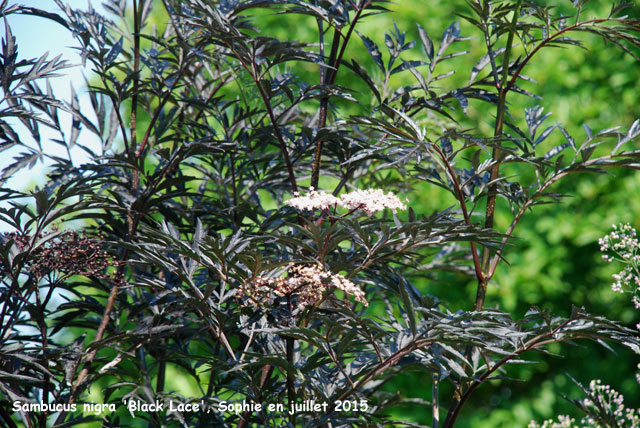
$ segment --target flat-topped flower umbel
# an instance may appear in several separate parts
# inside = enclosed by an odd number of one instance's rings
[[[325,210],[338,205],[342,205],[340,199],[327,192],[322,191],[318,192],[312,186],[306,196],[300,196],[299,192],[294,192],[294,198],[286,201],[285,204],[301,211],[312,211],[316,209]]]
[[[356,190],[352,192],[346,193],[338,197],[323,191],[317,191],[311,186],[307,195],[301,196],[298,192],[294,193],[294,198],[285,202],[285,204],[302,211],[312,211],[316,209],[325,210],[330,208],[339,206],[351,210],[356,210],[361,209],[369,216],[386,208],[391,209],[394,213],[398,210],[403,210],[407,208],[404,204],[397,196],[390,192],[385,193],[382,189],[376,189]]]

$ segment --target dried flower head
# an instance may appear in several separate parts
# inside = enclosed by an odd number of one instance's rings
[[[334,287],[343,291],[348,295],[354,296],[355,300],[367,306],[368,304],[364,292],[351,281],[342,275],[329,272],[318,265],[290,265],[287,271],[289,275],[285,278],[279,277],[278,278],[259,276],[245,282],[241,288],[242,294],[248,298],[247,303],[252,306],[260,306],[264,307],[273,306],[277,298],[288,297],[297,306],[293,309],[297,311],[314,304],[322,298],[324,290],[328,287]]]
[[[112,258],[105,250],[103,245],[100,241],[101,237],[95,238],[89,237],[76,231],[65,231],[60,233],[55,229],[48,233],[44,232],[35,236],[30,234],[13,232],[3,234],[3,241],[12,243],[20,253],[29,252],[26,264],[27,270],[37,278],[42,278],[55,272],[65,278],[74,275],[92,276],[104,279],[108,277],[107,268],[116,264]],[[41,243],[34,247],[34,242]],[[47,237],[53,234],[58,234],[55,236]]]

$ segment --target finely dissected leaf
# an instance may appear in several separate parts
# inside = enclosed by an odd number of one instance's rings
[[[107,67],[111,66],[115,60],[120,54],[122,52],[123,46],[124,37],[122,36],[111,48],[107,53],[104,58],[104,62]]]
[[[614,153],[618,151],[624,144],[637,138],[640,134],[640,119],[634,122],[627,132],[623,137],[618,137],[618,141],[612,152]]]
[[[434,59],[434,45],[432,41],[429,37],[426,30],[418,24],[417,27],[418,27],[419,35],[423,45],[426,55],[432,63]]]
[[[492,56],[494,59],[505,52],[506,48],[502,47],[497,49],[490,54],[487,54],[480,59],[472,69],[469,80],[469,84],[473,83],[480,72],[491,62]]]
[[[438,57],[442,56],[445,50],[456,40],[460,33],[460,28],[459,23],[455,22],[447,27],[443,33],[438,51]]]
[[[376,44],[369,38],[359,33],[358,33],[365,47],[371,56],[374,62],[383,73],[387,72],[386,71],[382,58],[382,56]]]

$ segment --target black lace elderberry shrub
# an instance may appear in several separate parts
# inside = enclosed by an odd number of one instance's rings
[[[637,61],[640,21],[626,15],[629,4],[613,4],[609,14],[594,16],[584,0],[560,9],[530,1],[468,1],[459,14],[469,25],[452,24],[435,40],[419,25],[415,42],[396,25],[380,48],[360,24],[387,10],[386,0],[309,1],[109,0],[103,4],[104,16],[91,6],[79,11],[57,1],[59,14],[2,2],[0,13],[9,20],[17,13],[52,20],[72,33],[87,77],[87,96],[92,112],[82,108],[75,89],[69,103],[59,99],[45,80],[65,71],[66,63],[58,58],[21,59],[10,25],[6,26],[1,55],[0,151],[18,150],[15,161],[1,171],[0,220],[5,231],[0,248],[0,420],[8,427],[145,426],[326,427],[459,426],[466,407],[487,383],[519,375],[511,367],[560,343],[588,341],[639,352],[638,331],[585,308],[568,307],[566,317],[533,306],[524,316],[495,309],[486,290],[501,282],[495,273],[513,253],[512,242],[523,217],[540,205],[563,200],[552,185],[575,173],[606,171],[616,167],[638,170],[640,121],[595,131],[585,126],[586,138],[579,138],[560,125],[550,125],[541,105],[517,112],[519,96],[535,98],[535,87],[525,73],[548,48],[583,46],[595,36]],[[20,176],[38,161],[48,162],[47,184],[30,192],[9,188],[8,179]],[[452,274],[474,282],[474,292],[451,306]],[[43,127],[57,134],[66,154],[50,153],[42,148]],[[271,22],[300,30],[285,39],[273,37]],[[471,32],[484,51],[465,61]],[[387,392],[409,375],[417,387],[397,393]],[[447,286],[437,297],[424,293],[434,283]],[[452,67],[470,79],[456,80]],[[83,135],[100,142],[94,148]],[[79,151],[87,161],[73,160]]]

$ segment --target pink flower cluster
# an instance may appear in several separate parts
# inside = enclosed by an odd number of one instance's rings
[[[302,211],[312,211],[316,209],[323,210],[339,206],[351,210],[362,210],[369,216],[386,208],[391,209],[394,213],[398,210],[403,210],[407,208],[404,204],[397,196],[390,192],[385,193],[383,190],[379,189],[356,190],[342,195],[339,198],[329,193],[322,191],[317,191],[313,188],[310,188],[309,192],[303,196],[296,192],[293,198],[285,202],[285,204]]]
[[[340,204],[340,199],[327,192],[322,191],[318,192],[311,186],[307,195],[302,196],[296,191],[293,198],[285,202],[285,204],[301,211],[312,211],[316,209],[326,210]]]
[[[340,197],[342,206],[349,209],[362,209],[369,215],[387,208],[391,209],[394,213],[398,210],[403,210],[407,207],[401,202],[399,198],[390,192],[386,193],[379,189],[368,189],[366,190],[356,190],[352,192],[344,194]]]
[[[288,276],[284,278],[280,277],[276,278],[260,276],[245,282],[241,288],[241,292],[248,298],[248,303],[252,306],[272,306],[277,298],[286,297],[292,297],[296,305],[296,310],[300,310],[319,301],[323,296],[323,291],[328,287],[334,287],[341,290],[348,295],[354,296],[355,300],[367,306],[368,304],[364,292],[351,281],[342,275],[329,272],[316,264],[312,265],[290,265],[288,269]]]

